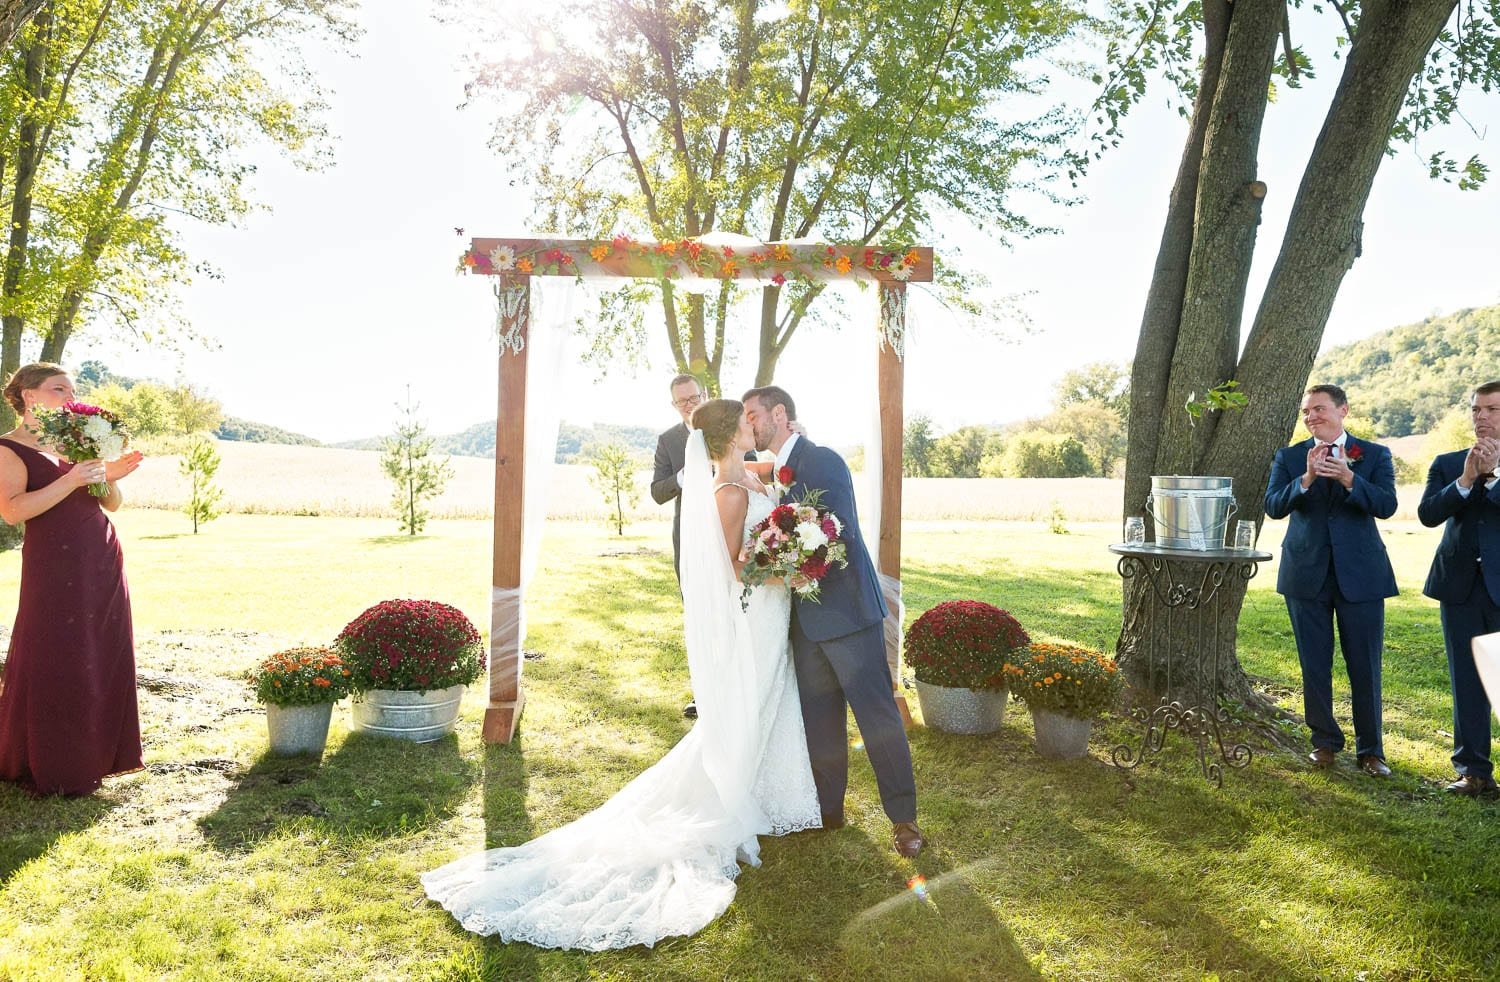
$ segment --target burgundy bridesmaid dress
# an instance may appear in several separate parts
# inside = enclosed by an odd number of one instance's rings
[[[121,548],[114,527],[87,488],[78,488],[61,502],[25,523],[19,603],[0,698],[0,779],[16,782],[37,793],[82,795],[97,790],[103,777],[142,768],[132,623]],[[0,438],[26,464],[28,493],[47,486],[72,468],[22,444]]]

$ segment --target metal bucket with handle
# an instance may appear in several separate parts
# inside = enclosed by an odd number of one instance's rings
[[[1146,500],[1146,509],[1154,519],[1156,544],[1165,548],[1204,551],[1224,549],[1225,535],[1230,519],[1237,511],[1230,477],[1152,476],[1152,490]]]

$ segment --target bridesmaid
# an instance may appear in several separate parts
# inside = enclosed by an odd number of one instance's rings
[[[0,698],[0,777],[40,794],[84,795],[96,791],[104,777],[141,768],[131,613],[120,544],[105,511],[116,511],[124,500],[116,482],[138,468],[142,455],[134,451],[113,462],[66,463],[41,447],[30,428],[37,426],[32,407],[56,408],[74,399],[74,388],[63,367],[39,362],[19,368],[4,386],[4,397],[21,418],[19,426],[0,437],[0,518],[11,524],[25,523],[19,601]],[[109,492],[103,499],[90,496],[87,484],[107,481]]]

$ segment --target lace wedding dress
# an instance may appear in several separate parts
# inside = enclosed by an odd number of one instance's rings
[[[681,551],[686,641],[698,721],[675,747],[598,809],[523,845],[477,853],[422,875],[427,895],[447,908],[468,931],[546,947],[594,950],[653,944],[664,937],[695,934],[722,913],[734,897],[740,861],[759,865],[758,834],[781,834],[820,825],[819,810],[808,757],[788,637],[790,599],[784,586],[757,587],[745,612],[720,528],[702,434],[690,434],[684,478]],[[766,517],[776,502],[751,491],[745,529]]]

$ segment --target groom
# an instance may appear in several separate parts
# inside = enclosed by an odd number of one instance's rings
[[[793,594],[790,632],[808,747],[825,830],[843,827],[848,767],[846,707],[852,708],[876,777],[884,810],[892,822],[894,846],[900,856],[918,856],[925,842],[916,822],[916,793],[911,758],[902,719],[894,699],[883,634],[886,611],[874,569],[859,529],[850,471],[838,453],[818,446],[790,429],[796,414],[792,397],[778,386],[764,386],[746,392],[742,401],[759,450],[775,452],[777,473],[785,467],[793,471],[788,497],[801,500],[810,489],[822,490],[821,503],[842,521],[848,567],[831,569],[821,583],[821,602],[805,602]]]

